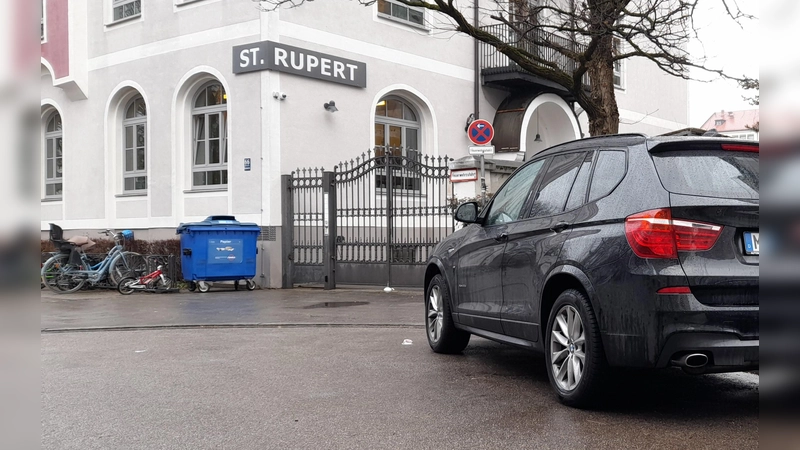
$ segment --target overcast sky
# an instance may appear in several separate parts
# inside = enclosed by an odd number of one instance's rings
[[[693,42],[689,49],[694,57],[705,54],[708,58],[708,67],[722,68],[729,74],[739,76],[745,75],[755,78],[759,77],[759,20],[742,21],[742,28],[727,16],[722,6],[722,0],[704,0],[700,2],[704,9],[698,9],[694,18],[696,24],[700,30],[700,42]],[[742,95],[753,94],[740,89],[735,82],[717,80],[709,83],[689,82],[689,126],[699,127],[716,111],[724,109],[728,111],[756,108],[742,99]],[[759,0],[734,0],[745,13],[759,17]],[[698,71],[694,71],[693,76],[700,77],[704,75]]]

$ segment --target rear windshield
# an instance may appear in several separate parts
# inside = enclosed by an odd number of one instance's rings
[[[653,155],[658,174],[665,189],[673,193],[720,198],[747,199],[759,199],[759,164],[758,153],[727,151],[700,151],[684,150],[659,153]]]

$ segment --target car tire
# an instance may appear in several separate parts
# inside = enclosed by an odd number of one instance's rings
[[[456,328],[454,324],[450,307],[450,294],[447,284],[441,275],[435,275],[426,287],[425,306],[425,313],[426,335],[431,348],[435,353],[452,354],[461,353],[468,344],[470,339],[470,333]]]
[[[551,309],[544,341],[546,368],[550,382],[562,403],[569,406],[580,407],[589,406],[598,394],[607,365],[600,336],[599,325],[589,302],[584,294],[571,288],[561,293]],[[562,331],[566,324],[567,333]],[[556,335],[552,332],[556,327]]]

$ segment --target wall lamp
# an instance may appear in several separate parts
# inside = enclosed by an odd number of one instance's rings
[[[329,112],[333,113],[337,111],[338,111],[338,109],[335,104],[335,101],[331,100],[330,102],[324,103],[324,109]]]

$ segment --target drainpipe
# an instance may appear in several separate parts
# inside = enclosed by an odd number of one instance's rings
[[[474,38],[474,112],[475,121],[480,118],[480,108],[479,103],[480,85],[479,48],[479,43],[478,39]],[[474,6],[474,12],[473,23],[475,28],[478,28],[479,24],[479,0],[473,0]]]

